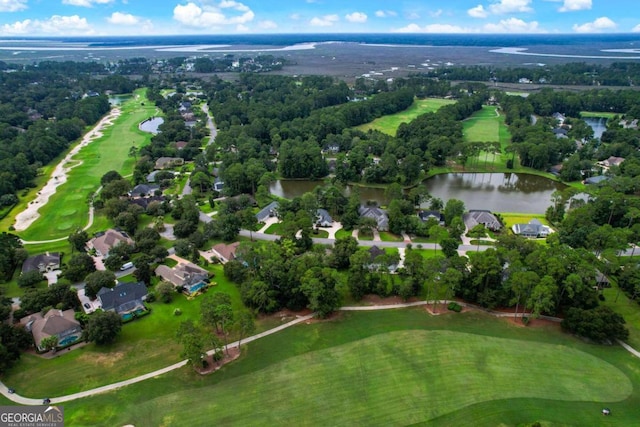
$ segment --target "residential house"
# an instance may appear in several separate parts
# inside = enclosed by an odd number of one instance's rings
[[[164,196],[154,196],[150,197],[143,197],[132,199],[129,200],[130,204],[134,204],[139,206],[145,210],[146,212],[146,210],[151,203],[156,201],[161,203],[165,201],[166,200]]]
[[[560,172],[561,173],[563,168],[563,164],[552,165],[547,171],[555,176],[560,176]]]
[[[552,117],[557,121],[559,126],[562,126],[564,123],[566,119],[566,116],[558,112],[556,112],[552,114]]]
[[[208,271],[190,262],[180,262],[179,264],[172,268],[165,265],[160,265],[156,268],[155,273],[156,275],[178,287],[182,286],[185,287],[189,287],[209,279],[209,275]]]
[[[437,211],[432,211],[420,210],[418,213],[418,217],[419,217],[421,221],[426,222],[432,219],[436,220],[439,225],[445,225],[445,220],[444,216],[441,212]]]
[[[171,176],[175,176],[175,173],[171,171],[167,171],[155,170],[148,174],[146,178],[147,182],[151,183],[155,183],[157,178],[156,178],[158,174],[162,172],[164,174],[171,174]]]
[[[159,170],[170,168],[177,166],[182,166],[184,163],[184,159],[179,157],[161,157],[156,160],[154,168]]]
[[[333,220],[331,216],[327,210],[323,209],[317,209],[316,214],[316,218],[315,225],[319,227],[331,227],[333,223]]]
[[[483,224],[486,228],[492,231],[498,231],[502,229],[502,224],[494,214],[487,210],[471,210],[463,215],[463,220],[468,230],[472,229],[479,224]]]
[[[73,344],[82,338],[82,328],[79,322],[75,318],[75,313],[73,309],[66,310],[50,309],[44,316],[40,313],[36,313],[25,317],[20,320],[27,330],[31,332],[37,349],[42,352],[48,350],[41,344],[44,339],[52,336],[56,336],[58,340],[58,347],[64,347]]]
[[[213,188],[215,191],[220,192],[224,189],[224,181],[223,181],[218,177],[216,177],[213,184]]]
[[[212,248],[212,250],[217,257],[223,264],[236,258],[235,254],[240,243],[239,242],[235,242],[231,244],[226,244],[222,243],[214,245]]]
[[[160,187],[156,185],[151,184],[138,184],[128,193],[130,197],[141,197],[155,195],[155,191],[160,191]]]
[[[87,242],[88,250],[95,249],[96,255],[106,257],[108,256],[110,249],[121,243],[124,244],[133,245],[134,242],[125,232],[112,229],[110,229],[103,233],[97,233],[95,237]]]
[[[176,149],[181,150],[183,150],[188,144],[188,142],[184,141],[179,141],[175,143],[175,145]]]
[[[385,251],[375,245],[367,250],[370,256],[370,260],[367,268],[372,271],[377,270],[384,264],[391,272],[395,272],[399,266],[395,263],[390,263],[383,257],[387,255]]]
[[[639,123],[638,119],[634,119],[630,121],[628,120],[621,120],[619,123],[619,125],[626,129],[638,129],[638,125]]]
[[[589,185],[597,185],[602,183],[610,179],[608,176],[601,175],[599,176],[595,176],[587,178],[583,181],[584,184]]]
[[[146,311],[143,301],[145,300],[148,293],[147,288],[144,282],[120,282],[113,288],[103,288],[98,292],[97,297],[100,301],[101,306],[104,311],[113,311],[124,318],[126,315],[130,315],[140,310]]]
[[[532,219],[529,223],[523,224],[521,223],[512,225],[512,230],[514,234],[529,238],[539,238],[546,237],[550,234],[551,230],[548,226],[543,225],[540,221],[536,219]]]
[[[37,270],[43,273],[52,271],[60,269],[61,258],[61,254],[57,252],[50,253],[46,252],[45,254],[41,254],[27,258],[23,263],[21,271],[23,274],[30,271]]]
[[[612,286],[608,277],[598,270],[596,270],[596,278],[595,276],[596,287],[599,289],[608,288]]]
[[[377,224],[377,231],[388,231],[389,227],[389,220],[387,215],[385,211],[381,209],[376,206],[365,206],[361,205],[358,209],[358,213],[360,217],[367,217],[375,219]]]
[[[609,158],[602,161],[598,162],[598,166],[599,165],[605,169],[607,169],[613,166],[620,166],[625,160],[625,158],[620,157],[610,156]]]
[[[277,216],[277,210],[279,206],[278,202],[274,201],[269,204],[259,211],[256,215],[257,221],[260,222],[265,222],[268,218],[272,217]]]
[[[568,132],[566,129],[562,128],[556,128],[552,130],[552,131],[556,137],[556,138],[560,139],[564,139],[568,138]]]

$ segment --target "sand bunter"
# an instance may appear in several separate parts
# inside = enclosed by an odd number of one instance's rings
[[[29,203],[25,210],[16,215],[14,227],[16,231],[21,231],[25,230],[40,217],[39,209],[47,203],[49,199],[56,191],[58,187],[67,181],[68,173],[72,168],[79,166],[83,162],[77,161],[72,163],[72,157],[76,155],[82,148],[103,135],[102,131],[108,126],[112,125],[114,121],[121,113],[120,108],[113,108],[107,116],[103,117],[94,128],[84,135],[80,143],[73,148],[57,165],[51,175],[48,181],[38,193],[36,199]]]

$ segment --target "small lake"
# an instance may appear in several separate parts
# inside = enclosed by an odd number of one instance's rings
[[[158,127],[164,123],[164,119],[160,117],[153,117],[140,123],[139,128],[142,131],[151,133],[155,135],[155,134],[159,133]]]
[[[607,118],[603,117],[588,117],[583,119],[594,131],[594,138],[600,139],[603,133],[607,130],[606,126]]]
[[[424,181],[431,195],[446,201],[453,198],[463,201],[467,209],[484,209],[500,212],[544,213],[551,203],[551,195],[554,191],[566,188],[564,184],[536,175],[509,173],[449,173],[435,176]],[[323,185],[323,181],[295,180],[279,180],[271,184],[270,191],[274,195],[289,199],[300,196],[306,192],[311,192],[315,187]],[[384,194],[384,189],[376,188],[359,187],[361,201],[376,200],[383,205],[387,203]],[[351,192],[349,186],[346,193]]]

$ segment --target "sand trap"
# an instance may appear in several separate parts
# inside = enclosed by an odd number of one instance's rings
[[[71,158],[79,152],[82,148],[103,135],[102,131],[108,126],[112,125],[114,120],[121,114],[121,110],[115,107],[91,130],[83,136],[82,141],[71,150],[60,162],[53,171],[49,180],[39,192],[35,200],[31,201],[26,209],[18,214],[15,219],[14,229],[18,231],[22,231],[26,229],[36,220],[40,217],[38,210],[47,203],[51,195],[55,194],[57,187],[67,181],[68,173],[71,169],[80,165],[82,161],[71,161]]]

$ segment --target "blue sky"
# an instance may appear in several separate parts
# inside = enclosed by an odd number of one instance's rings
[[[0,36],[33,36],[193,34],[286,33],[398,32],[430,33],[589,33],[640,32],[640,9],[636,0],[396,0],[153,0],[0,0]]]

